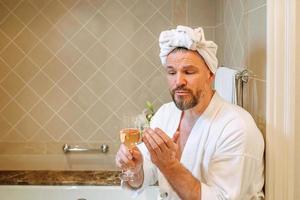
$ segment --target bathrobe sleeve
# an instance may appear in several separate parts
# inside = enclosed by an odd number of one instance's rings
[[[258,172],[263,177],[263,161],[264,143],[260,131],[254,126],[246,126],[245,123],[238,119],[230,122],[225,128],[217,142],[215,152],[211,159],[205,183],[201,183],[201,200],[234,200],[255,199],[259,199],[264,196],[262,193],[255,196],[248,196],[249,190],[257,191],[255,187],[251,188],[251,184],[258,180],[254,180]],[[261,188],[264,184],[262,180],[257,186],[257,188]]]
[[[120,186],[124,189],[132,191],[131,192],[131,196],[134,197],[138,196],[145,188],[146,187],[150,185],[154,185],[157,181],[158,179],[157,168],[151,161],[150,155],[144,143],[142,143],[138,145],[139,150],[142,152],[143,156],[143,164],[144,178],[143,185],[138,189],[134,189],[130,187],[127,183],[122,181]],[[162,106],[156,113],[153,117],[151,121],[150,126],[152,128],[161,127],[161,125],[166,108],[166,106]]]

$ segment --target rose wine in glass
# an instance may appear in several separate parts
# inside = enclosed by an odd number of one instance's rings
[[[139,128],[137,122],[136,124],[136,119],[132,117],[124,116],[123,119],[123,127],[130,127],[128,128],[122,128],[120,131],[120,137],[121,143],[123,143],[128,149],[131,153],[131,151],[136,145],[140,143],[141,139],[141,132]],[[125,171],[122,170],[122,171],[119,176],[121,180],[125,181],[129,181],[133,179],[134,177],[134,173],[129,169]]]
[[[136,128],[125,128],[120,131],[120,138],[122,143],[130,150],[137,145],[140,141],[141,137],[140,130]]]

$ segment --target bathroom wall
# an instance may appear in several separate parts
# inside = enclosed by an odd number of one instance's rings
[[[266,104],[266,41],[266,0],[217,0],[216,13],[216,19],[215,36],[216,42],[219,46],[218,53],[219,64],[239,70],[246,68],[252,72],[253,77],[251,77],[245,88],[244,95],[244,106],[252,115],[261,131],[265,134]]]
[[[158,36],[161,31],[179,24],[197,26],[203,26],[208,39],[214,39],[216,27],[216,0],[167,0],[163,1],[153,0],[30,0],[0,0],[0,169],[49,169],[60,170],[115,169],[114,162],[114,156],[119,145],[118,133],[121,117],[125,114],[138,115],[145,107],[145,102],[148,100],[154,103],[156,109],[162,104],[170,100],[159,59]],[[66,156],[62,152],[62,147],[64,143],[81,145],[83,147],[96,147],[100,144],[105,143],[110,145],[110,151],[107,155],[97,154],[71,154]]]
[[[296,67],[296,71],[295,78],[296,81],[295,86],[296,97],[295,104],[296,107],[295,112],[295,128],[296,126],[295,133],[295,149],[296,147],[295,156],[295,183],[294,187],[295,191],[295,198],[293,199],[300,199],[300,173],[298,169],[300,169],[300,105],[300,79],[296,77],[300,77],[300,71],[299,67]],[[296,32],[295,37],[296,35],[296,41],[295,45],[296,49],[296,61],[295,66],[300,66],[300,14],[300,2],[295,0],[296,4],[296,22],[297,26],[296,27]]]

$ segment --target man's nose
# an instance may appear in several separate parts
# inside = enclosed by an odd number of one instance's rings
[[[186,83],[187,83],[185,78],[182,74],[178,73],[176,79],[176,85],[179,86],[186,85]]]

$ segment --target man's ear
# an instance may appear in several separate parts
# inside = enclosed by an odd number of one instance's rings
[[[213,82],[215,78],[215,74],[210,71],[210,75],[209,80]]]

